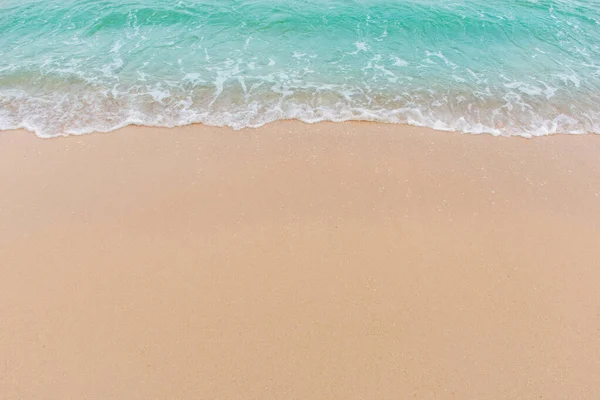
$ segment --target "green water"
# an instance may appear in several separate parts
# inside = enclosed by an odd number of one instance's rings
[[[306,122],[364,120],[411,124],[464,132],[530,136],[554,133],[600,133],[600,1],[533,1],[482,0],[462,1],[322,0],[120,1],[60,0],[26,1],[0,2],[0,129],[25,128],[44,136],[109,131],[129,124],[176,126],[197,122],[234,128],[255,127],[280,119],[298,119]]]

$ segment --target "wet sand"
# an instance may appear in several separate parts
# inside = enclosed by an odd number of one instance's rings
[[[112,133],[43,140],[23,131],[0,132],[0,399],[303,399],[343,400],[352,399],[600,399],[600,136],[555,136],[533,139],[466,135],[393,125],[354,123],[308,125],[283,121],[255,130],[236,131],[198,126],[170,129],[131,127]]]

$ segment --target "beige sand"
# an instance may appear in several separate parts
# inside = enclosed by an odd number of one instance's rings
[[[531,140],[455,134],[401,126],[358,123],[308,125],[287,121],[256,130],[235,131],[197,126],[174,129],[132,128],[109,134],[41,140],[26,132],[0,133],[0,399],[261,399],[341,400],[358,399],[600,399],[600,136],[554,136]]]

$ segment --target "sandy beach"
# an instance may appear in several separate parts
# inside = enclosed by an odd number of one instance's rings
[[[429,399],[600,399],[600,135],[559,135],[530,139],[461,134],[403,126],[367,123],[320,123],[278,122],[262,128],[237,131],[196,125],[171,129],[131,127],[116,132],[43,140],[26,131],[0,132],[0,400],[123,399],[262,399],[336,400]]]

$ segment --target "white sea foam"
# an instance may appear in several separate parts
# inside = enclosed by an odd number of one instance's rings
[[[334,85],[325,85],[319,88],[320,95],[315,97],[307,92],[298,92],[282,87],[273,90],[270,95],[262,99],[250,96],[245,82],[241,79],[239,93],[219,86],[217,92],[178,97],[161,85],[149,87],[145,92],[133,94],[113,93],[90,93],[78,94],[54,92],[48,96],[33,97],[24,91],[14,90],[3,90],[0,94],[0,130],[23,128],[34,132],[41,137],[51,137],[63,135],[88,133],[96,131],[107,132],[129,125],[139,125],[172,127],[198,123],[214,126],[226,126],[236,129],[259,127],[277,120],[295,119],[309,123],[328,121],[340,122],[353,120],[416,125],[440,130],[479,134],[533,136],[539,136],[557,133],[600,133],[599,125],[593,122],[600,120],[600,114],[587,114],[583,119],[560,113],[551,118],[544,117],[525,105],[518,93],[506,94],[506,104],[499,104],[497,109],[487,110],[472,106],[472,101],[462,96],[456,96],[456,105],[464,110],[456,114],[449,112],[445,103],[432,97],[429,105],[402,104],[392,99],[384,100],[384,104],[377,105],[361,94],[348,90],[336,94]]]

